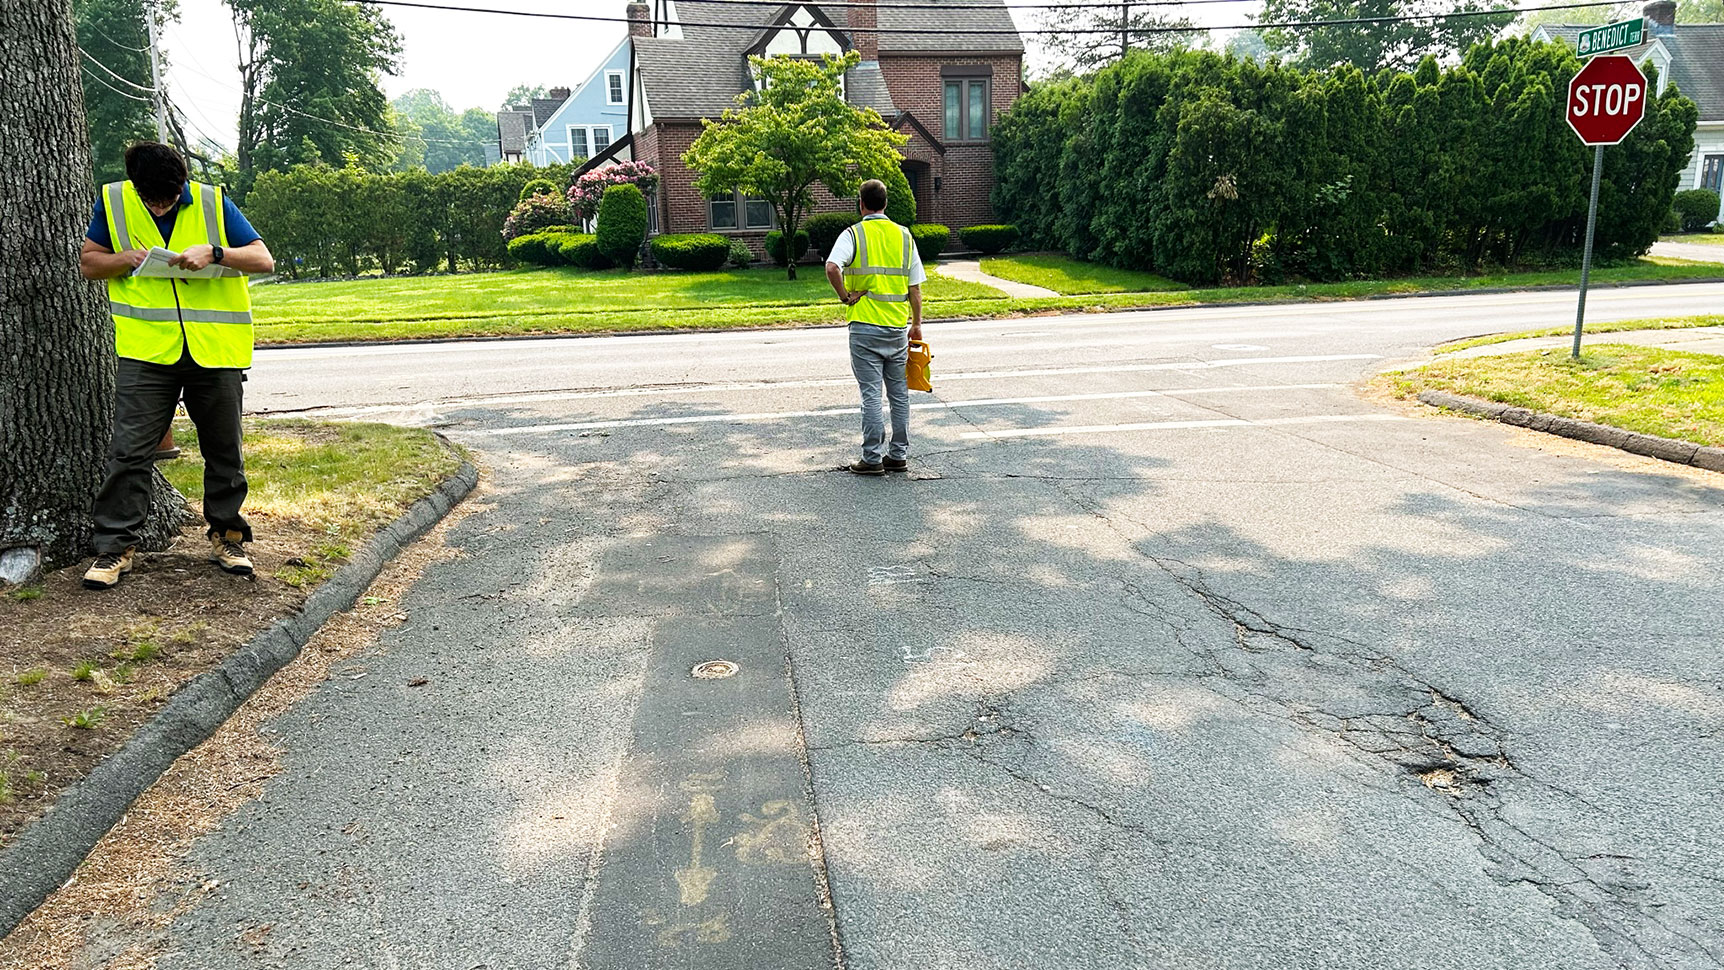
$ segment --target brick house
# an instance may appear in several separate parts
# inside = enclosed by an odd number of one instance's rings
[[[918,220],[958,227],[992,221],[993,162],[988,138],[993,122],[1022,94],[1023,43],[1003,0],[954,0],[948,12],[861,3],[824,10],[818,2],[788,3],[779,8],[695,0],[656,0],[628,5],[632,61],[628,135],[588,162],[583,171],[630,158],[654,165],[662,179],[653,207],[652,232],[713,232],[740,237],[758,252],[775,219],[769,204],[738,197],[707,199],[694,189],[694,175],[680,159],[702,130],[701,119],[718,117],[755,83],[746,65],[749,55],[817,56],[857,50],[862,60],[844,79],[849,102],[876,110],[889,126],[908,136],[903,169],[918,202]],[[817,211],[854,211],[854,201],[834,199],[818,190]]]

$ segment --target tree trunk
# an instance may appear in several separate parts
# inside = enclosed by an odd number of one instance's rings
[[[33,563],[57,568],[85,555],[91,535],[89,504],[102,476],[110,427],[115,367],[112,326],[101,285],[81,279],[77,254],[94,195],[78,72],[78,56],[69,0],[0,0],[0,39],[8,52],[5,83],[0,85],[0,361],[0,554],[11,582],[27,579]],[[158,475],[148,538],[157,549],[172,541],[185,517],[183,499]]]

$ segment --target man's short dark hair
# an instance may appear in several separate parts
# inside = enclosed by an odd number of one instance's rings
[[[188,178],[187,166],[181,155],[173,147],[155,142],[138,142],[127,148],[124,158],[127,177],[134,185],[140,197],[147,202],[161,204],[180,199]]]
[[[863,208],[870,211],[881,211],[885,209],[887,201],[887,187],[881,180],[871,179],[864,182],[860,189],[860,201]]]

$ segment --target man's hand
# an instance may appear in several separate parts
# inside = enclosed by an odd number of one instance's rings
[[[864,298],[868,291],[864,290],[858,290],[856,291],[850,291],[841,299],[845,306],[854,306]]]
[[[922,326],[920,322],[915,322],[909,327],[908,336],[909,341],[918,342],[923,341]]]
[[[127,261],[131,268],[135,269],[139,266],[147,259],[149,251],[144,249],[131,249],[122,252],[120,255]]]
[[[171,261],[170,265],[194,271],[203,269],[211,263],[213,256],[213,248],[206,244],[199,244],[187,248]]]

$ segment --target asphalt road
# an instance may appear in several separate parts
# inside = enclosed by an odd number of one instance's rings
[[[841,330],[264,351],[248,386],[251,407],[434,423],[479,452],[492,471],[489,504],[453,536],[465,555],[429,569],[361,677],[334,679],[274,726],[286,766],[262,798],[193,846],[192,860],[223,888],[176,922],[161,967],[751,967],[845,968],[1695,968],[1724,966],[1724,670],[1717,616],[1724,594],[1724,480],[1469,420],[1431,416],[1360,397],[1355,382],[1442,339],[1569,320],[1572,296],[1544,293],[1026,319],[931,326],[937,395],[916,397],[912,474],[868,481],[832,470],[853,457],[856,419]],[[1724,285],[1598,290],[1595,318],[1717,311]],[[732,676],[691,677],[703,660],[730,660]],[[267,924],[265,944],[240,945],[239,933]]]

